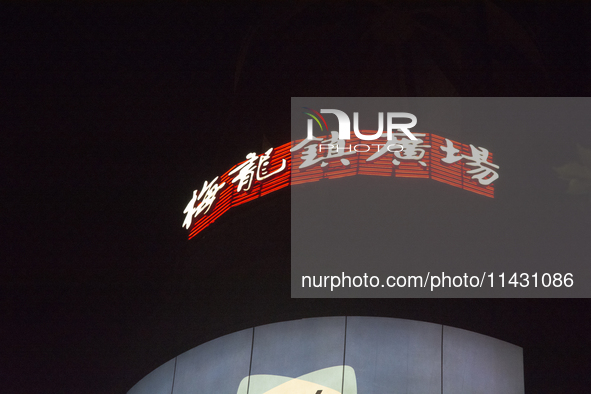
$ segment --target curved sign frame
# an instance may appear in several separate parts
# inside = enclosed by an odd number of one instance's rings
[[[296,140],[268,150],[264,154],[249,153],[244,161],[232,167],[222,175],[204,183],[202,189],[193,191],[193,196],[184,210],[185,218],[183,226],[189,229],[189,239],[194,237],[230,209],[288,186],[358,175],[404,178],[418,178],[431,179],[494,199],[494,182],[498,177],[498,166],[493,163],[493,154],[484,148],[458,142],[430,133],[417,133],[418,140],[411,140],[401,135],[390,141],[384,136],[370,142],[354,137],[346,141],[338,139],[337,133],[333,132],[331,136],[318,137],[313,140]],[[361,133],[375,134],[374,130]]]

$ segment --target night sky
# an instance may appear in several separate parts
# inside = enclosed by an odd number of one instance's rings
[[[582,3],[512,3],[494,2],[434,4],[428,2],[391,4],[384,1],[334,2],[308,1],[281,3],[217,3],[161,5],[52,4],[2,5],[0,11],[0,121],[2,176],[2,256],[0,272],[0,393],[124,393],[157,366],[201,343],[247,327],[298,318],[334,315],[358,315],[409,318],[460,327],[523,346],[526,393],[588,393],[591,386],[591,302],[586,299],[290,299],[290,189],[286,189],[233,209],[189,242],[182,212],[194,190],[240,161],[250,152],[260,153],[265,140],[274,147],[290,141],[290,98],[298,96],[564,96],[590,96],[590,5]],[[522,192],[548,187],[553,204],[569,216],[586,252],[591,216],[589,196],[570,196],[551,168],[576,159],[576,142],[591,148],[590,135],[580,131],[558,141],[548,161],[527,150],[549,172]],[[422,189],[444,190],[444,185],[423,182]],[[511,201],[498,186],[499,201]],[[579,257],[582,263],[591,261],[587,252]]]

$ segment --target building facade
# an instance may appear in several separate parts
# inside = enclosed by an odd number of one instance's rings
[[[523,357],[522,348],[503,341],[469,331],[442,325],[402,319],[351,316],[312,318],[264,325],[233,333],[198,346],[167,362],[149,374],[129,390],[127,394],[187,394],[201,393],[232,394],[372,394],[397,393],[436,394],[524,394]]]

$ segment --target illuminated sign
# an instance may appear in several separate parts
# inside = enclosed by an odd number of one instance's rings
[[[130,389],[127,394],[187,394],[204,393],[227,394],[374,394],[397,393],[434,394],[446,393],[455,394],[524,394],[523,353],[521,348],[503,341],[465,330],[426,322],[378,317],[336,316],[296,320],[259,326],[236,332],[200,345],[181,354],[154,370]]]
[[[241,381],[236,394],[341,394],[344,381],[346,384],[348,394],[357,394],[355,373],[352,367],[340,365],[335,367],[324,368],[301,376],[297,378],[292,378],[283,376],[266,374],[251,375],[246,377]]]
[[[268,150],[262,154],[249,153],[244,161],[232,167],[224,174],[204,183],[201,190],[196,190],[184,211],[185,219],[182,226],[189,230],[189,240],[195,236],[229,209],[288,186],[318,181],[322,179],[333,179],[357,175],[411,178],[428,178],[492,198],[494,194],[493,182],[498,179],[499,166],[492,163],[493,156],[487,149],[461,143],[429,133],[414,133],[415,140],[410,138],[403,132],[382,133],[370,143],[358,136],[376,136],[376,131],[355,131],[356,136],[345,140],[339,138],[339,133],[333,131],[330,136],[315,137],[308,134],[306,139],[293,141]]]

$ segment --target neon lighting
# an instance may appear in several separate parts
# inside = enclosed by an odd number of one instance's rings
[[[406,178],[427,178],[494,199],[494,181],[498,179],[498,165],[493,164],[493,155],[487,149],[461,143],[428,133],[414,134],[420,138],[413,140],[404,137],[399,133],[394,133],[394,139],[390,141],[384,136],[369,145],[379,146],[368,151],[350,149],[346,146],[363,145],[364,140],[354,137],[346,141],[338,139],[338,132],[311,140],[296,140],[271,149],[262,154],[249,153],[246,160],[234,166],[222,175],[209,182],[205,182],[201,191],[195,190],[192,198],[184,211],[186,215],[183,226],[189,229],[189,240],[195,236],[231,208],[240,205],[288,186],[358,175]],[[404,148],[388,150],[388,146],[394,144]],[[323,148],[315,147],[322,143]]]

